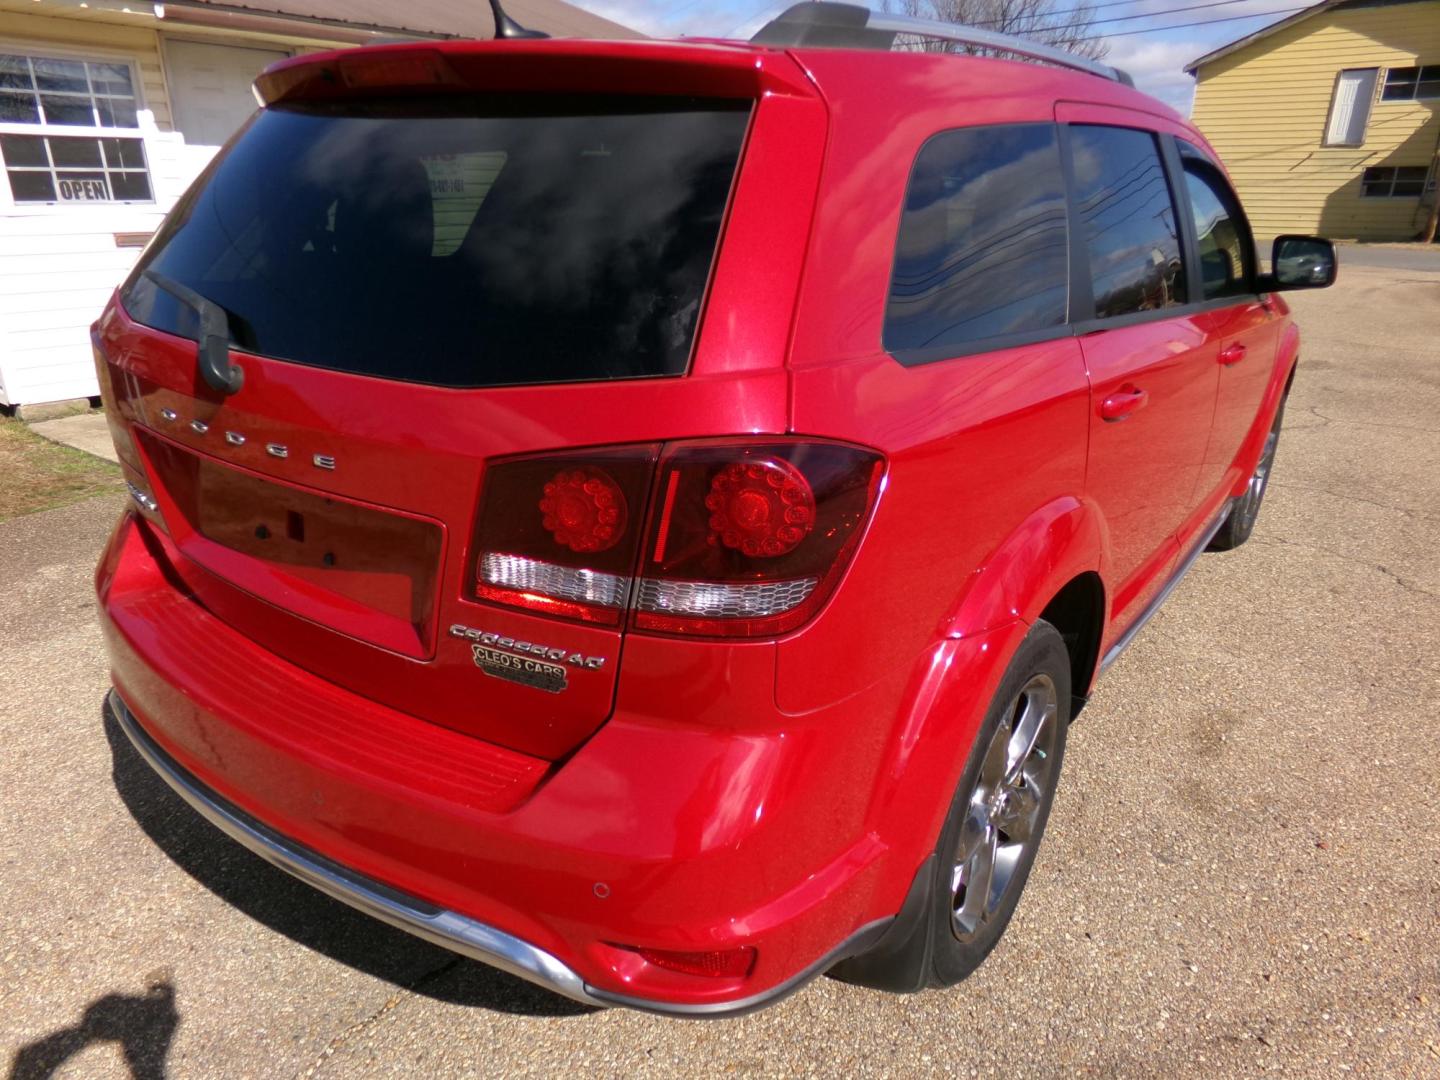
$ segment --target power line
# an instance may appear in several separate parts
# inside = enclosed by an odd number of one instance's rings
[[[1164,26],[1090,35],[1073,39],[1071,43],[1125,36],[1162,32],[1183,28],[1198,27],[1243,20],[1250,20],[1288,14],[1307,10],[1315,5],[1309,4],[1262,13],[1223,17],[1216,19],[1202,20]]]
[[[1251,2],[1253,0],[1210,0],[1208,2],[1138,14],[1134,14],[1083,21],[1060,25],[1034,23],[1032,30],[1020,32],[1047,32],[1078,28],[1085,28],[1101,23],[1105,23],[1156,18],[1198,10]],[[1235,18],[1257,18],[1272,14],[1272,12],[1257,12]]]
[[[1071,39],[1070,44],[1122,36],[1130,36],[1291,14],[1314,6],[1307,4],[1295,7],[1130,30],[1097,33]],[[1095,24],[1162,17],[1194,10],[1224,6],[1248,0],[1209,0],[1209,2],[1149,12],[1060,25],[1038,25],[1028,32],[1037,33],[1087,28]],[[768,16],[789,1],[780,0],[766,5],[720,36],[729,37],[742,27],[758,18]],[[1107,2],[1047,13],[1049,15],[1068,15],[1083,11],[1112,7],[1138,2],[1140,0],[1107,0]],[[999,19],[964,24],[980,27],[1001,24]]]
[[[1071,8],[1037,13],[1034,17],[1043,18],[1086,14],[1098,10],[1144,2],[1144,0],[1109,0],[1099,4],[1082,4]],[[1089,20],[1091,22],[1107,22],[1160,16],[1190,9],[1184,7],[1173,9],[1161,9],[1145,13]],[[997,26],[1014,20],[994,19],[981,19],[965,24],[978,27]],[[1243,0],[1222,0],[1226,3],[1237,3]],[[1196,6],[1213,6],[1201,4]],[[1257,16],[1265,13],[1257,12]]]

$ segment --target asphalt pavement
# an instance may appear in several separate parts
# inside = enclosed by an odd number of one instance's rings
[[[1340,245],[1339,260],[1342,272],[1349,267],[1398,271],[1415,270],[1440,272],[1440,241],[1429,245],[1384,243],[1348,243]]]
[[[1009,934],[977,975],[953,990],[897,998],[823,979],[774,1008],[742,1019],[704,1023],[582,1008],[391,930],[306,888],[220,836],[174,797],[100,717],[107,672],[92,609],[91,568],[121,503],[109,497],[0,524],[0,1060],[17,1076],[301,1077],[515,1075],[1211,1076],[1440,1078],[1440,529],[1440,271],[1367,269],[1348,258],[1338,287],[1293,300],[1307,339],[1267,502],[1252,542],[1232,554],[1207,554],[1110,673],[1073,731],[1049,836]]]

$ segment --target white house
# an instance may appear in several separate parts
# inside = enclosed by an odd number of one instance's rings
[[[249,89],[256,74],[275,60],[300,53],[394,39],[489,38],[494,29],[484,0],[165,0],[0,0],[0,261],[0,406],[10,407],[97,395],[88,328],[175,200],[256,105]],[[517,21],[556,36],[636,37],[635,32],[557,0],[511,0],[505,8]]]

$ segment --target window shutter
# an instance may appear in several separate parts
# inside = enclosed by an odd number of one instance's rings
[[[1342,69],[1336,82],[1330,117],[1325,139],[1326,145],[1357,146],[1363,143],[1379,69]]]

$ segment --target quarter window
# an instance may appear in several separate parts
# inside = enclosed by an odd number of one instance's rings
[[[1015,124],[959,129],[934,136],[922,148],[912,169],[902,218],[884,328],[884,346],[908,362],[921,362],[971,351],[982,341],[995,347],[1051,332],[1066,322],[1068,269],[1066,206],[1056,131],[1053,124]]]
[[[124,129],[138,128],[138,98],[134,73],[130,63],[0,53],[0,156],[15,204],[153,201],[153,197],[142,138],[124,136]]]
[[[1115,127],[1078,125],[1071,128],[1076,200],[1081,237],[1087,246],[1096,317],[1107,318],[1183,304],[1187,301],[1178,226],[1166,174],[1154,134],[1142,131]]]
[[[1253,254],[1248,227],[1237,200],[1229,186],[1212,163],[1188,143],[1179,141],[1187,195],[1196,235],[1204,299],[1248,295],[1253,271]]]
[[[1364,169],[1362,180],[1362,196],[1370,198],[1379,197],[1419,197],[1426,188],[1426,178],[1428,170],[1426,166],[1408,167],[1369,167]]]
[[[1420,100],[1440,98],[1440,64],[1404,68],[1392,68],[1387,71],[1382,96],[1384,101],[1407,100]]]

